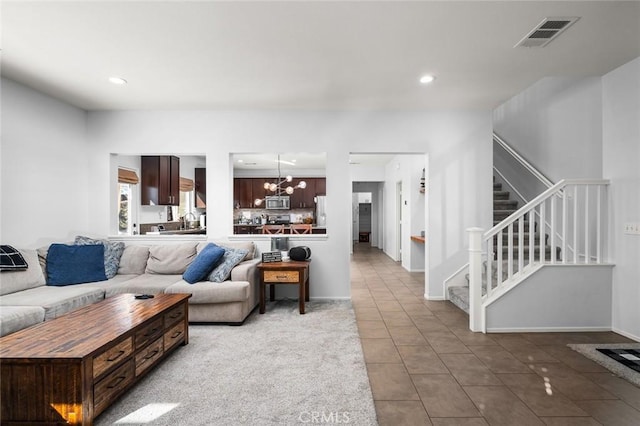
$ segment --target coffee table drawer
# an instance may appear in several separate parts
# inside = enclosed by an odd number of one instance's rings
[[[136,350],[141,348],[149,342],[154,340],[161,336],[163,331],[163,318],[158,318],[150,324],[141,329],[141,330],[136,332],[135,337],[135,346]]]
[[[164,350],[167,351],[171,348],[177,344],[184,338],[185,332],[185,326],[184,322],[180,322],[173,327],[164,334]]]
[[[130,359],[111,373],[106,376],[94,385],[94,400],[95,414],[102,412],[112,401],[112,397],[117,393],[126,388],[134,379],[134,364],[132,359]]]
[[[146,348],[139,352],[135,357],[135,373],[137,377],[139,375],[148,368],[152,366],[163,354],[163,338],[159,338],[151,344]]]
[[[164,325],[165,329],[171,327],[175,322],[184,318],[185,316],[185,310],[187,309],[186,304],[182,304],[175,308],[174,308],[164,315]]]
[[[289,283],[287,282],[295,283],[299,282],[299,271],[264,271],[264,282],[267,283]]]
[[[103,353],[93,358],[93,377],[96,378],[112,367],[118,364],[133,352],[133,340],[131,336],[110,349],[108,349]]]

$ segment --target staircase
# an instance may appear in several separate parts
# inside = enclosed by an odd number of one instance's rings
[[[503,190],[501,183],[497,183],[493,177],[493,226],[497,225],[517,211],[519,202],[510,198],[510,192]],[[509,243],[509,235],[505,232],[501,237],[502,242],[498,243],[498,236],[494,236],[493,241],[492,280],[492,286],[494,288],[500,268],[503,282],[508,276]],[[523,258],[528,260],[530,251],[530,243],[529,220],[523,220],[524,235],[520,236],[518,227],[514,225],[512,233],[512,270],[517,272],[519,267],[518,259],[519,255],[519,240],[523,239]],[[464,311],[469,314],[469,274],[466,273],[466,286],[452,286],[448,288],[448,296],[450,301]],[[537,225],[534,221],[534,260],[540,260],[540,238]],[[548,244],[548,235],[545,235],[545,259],[550,260],[552,250]],[[483,265],[483,272],[482,287],[486,292],[487,282],[487,261]],[[556,259],[560,260],[560,248],[556,247]],[[498,268],[499,257],[502,267]],[[497,252],[501,246],[501,255]]]

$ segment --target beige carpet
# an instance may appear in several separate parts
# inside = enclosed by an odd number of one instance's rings
[[[264,316],[254,312],[242,327],[206,325],[190,326],[190,344],[180,348],[96,419],[96,426],[115,425],[286,425],[323,423],[365,425],[377,425],[375,410],[351,302],[308,302],[305,316],[297,313],[297,300],[270,303]]]

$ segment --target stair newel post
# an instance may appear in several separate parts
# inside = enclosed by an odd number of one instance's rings
[[[466,230],[469,234],[469,326],[471,331],[478,332],[484,332],[484,328],[482,318],[481,302],[482,294],[482,242],[484,231],[482,228],[470,228]]]

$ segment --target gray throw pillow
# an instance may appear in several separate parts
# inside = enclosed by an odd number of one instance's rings
[[[225,247],[225,254],[213,271],[209,274],[208,279],[210,281],[220,283],[226,281],[229,277],[233,268],[244,259],[248,252],[248,250],[242,249],[236,249]]]
[[[75,241],[75,245],[91,245],[102,244],[104,247],[104,260],[105,274],[108,279],[112,278],[117,274],[120,260],[125,248],[125,244],[122,242],[113,242],[102,239],[94,239],[82,236],[76,236]]]

